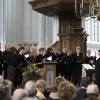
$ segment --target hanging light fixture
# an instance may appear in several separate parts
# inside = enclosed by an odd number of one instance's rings
[[[80,0],[75,0],[75,13],[77,17],[82,19],[83,18],[89,17],[92,18],[97,18],[100,22],[100,0],[81,0],[80,7],[79,6],[79,2],[78,1]],[[78,8],[79,8],[79,9],[78,10]]]

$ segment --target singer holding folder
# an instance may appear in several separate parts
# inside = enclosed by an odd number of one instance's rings
[[[92,55],[91,57],[91,50],[87,50],[87,56],[85,56],[85,63],[91,65],[93,68],[94,58]],[[90,79],[90,83],[92,83],[92,71],[94,71],[89,69],[88,71],[86,68],[86,77],[89,77]]]
[[[81,66],[83,59],[83,55],[80,51],[80,47],[78,45],[76,48],[76,52],[72,55],[73,59],[73,64],[74,62],[73,67],[73,81],[74,85],[77,85],[77,83],[80,87],[80,83],[82,76],[82,64]]]

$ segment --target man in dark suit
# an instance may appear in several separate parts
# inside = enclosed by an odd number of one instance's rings
[[[89,84],[89,78],[85,77],[83,77],[81,81],[81,87],[79,91],[77,91],[76,96],[74,100],[79,100],[85,98],[86,98],[86,91],[87,87]]]
[[[96,54],[94,58],[94,63],[96,67],[95,66],[96,78],[96,83],[98,86],[100,92],[100,50],[98,50],[98,55],[99,57],[96,61]]]

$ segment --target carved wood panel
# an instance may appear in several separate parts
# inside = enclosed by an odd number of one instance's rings
[[[80,47],[82,50],[81,46],[82,47],[81,43],[81,39],[80,39],[76,38],[78,39],[73,39],[71,42],[71,48],[72,52],[75,52],[76,50],[76,46],[80,46]]]

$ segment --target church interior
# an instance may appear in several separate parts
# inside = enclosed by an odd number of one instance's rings
[[[100,100],[100,94],[99,96],[100,90],[100,0],[0,0],[0,100]]]

